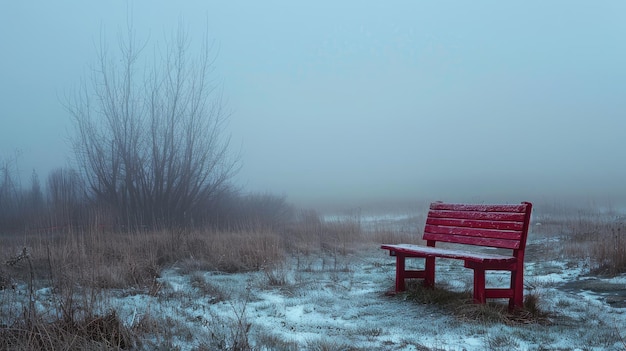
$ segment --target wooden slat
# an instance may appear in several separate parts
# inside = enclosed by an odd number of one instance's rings
[[[515,295],[513,289],[509,288],[491,288],[489,289],[485,289],[485,294],[486,298],[511,298]]]
[[[525,213],[529,205],[525,203],[519,204],[499,204],[491,205],[469,204],[451,204],[447,203],[435,202],[436,203],[431,203],[430,208],[432,210],[442,210],[465,211],[494,212],[510,212]]]
[[[424,234],[430,233],[437,234],[459,235],[473,237],[491,238],[513,240],[521,240],[521,231],[512,231],[492,230],[458,227],[435,226],[427,224],[424,230]],[[424,239],[428,240],[425,235]]]
[[[488,238],[469,236],[456,235],[444,234],[430,233],[424,232],[424,240],[432,240],[436,241],[454,243],[472,245],[485,246],[498,248],[511,249],[516,249],[520,248],[520,240],[512,240]]]
[[[466,211],[459,211],[437,210],[430,210],[427,217],[446,218],[471,219],[481,220],[504,221],[512,221],[523,222],[525,218],[525,213],[497,212],[488,212]]]
[[[432,218],[428,217],[426,224],[435,225],[445,226],[464,227],[468,227],[486,229],[511,230],[516,230],[521,231],[523,228],[523,222],[499,221],[494,221],[472,220],[453,218]]]

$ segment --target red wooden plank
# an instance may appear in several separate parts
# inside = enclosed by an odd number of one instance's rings
[[[521,231],[511,231],[495,230],[481,229],[462,227],[458,227],[436,226],[427,224],[424,229],[424,233],[443,234],[464,236],[473,237],[492,238],[496,239],[519,240],[521,239]]]
[[[486,229],[510,230],[514,230],[521,231],[523,228],[523,222],[498,221],[494,221],[472,220],[453,218],[427,218],[426,224],[434,225],[447,226],[464,227],[468,227]]]
[[[487,288],[489,289],[485,289],[485,294],[486,298],[511,298],[515,295],[513,289],[508,288]]]
[[[441,234],[431,233],[424,232],[424,240],[432,240],[444,242],[463,244],[472,245],[485,246],[497,248],[512,249],[516,249],[520,248],[520,240],[512,240],[488,238],[475,237],[458,235]]]
[[[525,213],[488,212],[468,211],[456,211],[430,210],[427,217],[447,218],[470,219],[482,220],[503,221],[511,221],[524,222],[525,218]]]
[[[467,268],[476,269],[476,268],[488,270],[507,270],[511,271],[517,269],[518,265],[518,260],[502,261],[492,261],[494,260],[487,261],[465,260],[464,266]]]
[[[443,210],[466,211],[495,212],[510,212],[525,213],[529,205],[525,203],[519,204],[489,204],[485,205],[477,204],[453,204],[449,203],[435,202],[436,203],[431,203],[430,208],[432,210]]]
[[[424,279],[426,275],[424,270],[407,270],[405,269],[404,277],[405,279],[409,278],[419,278]]]

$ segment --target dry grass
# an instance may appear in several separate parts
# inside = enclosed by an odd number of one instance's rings
[[[16,286],[26,292],[45,287],[52,287],[54,300],[47,303],[49,312],[36,308],[17,300],[0,300],[0,350],[61,349],[124,349],[137,344],[145,336],[161,335],[162,345],[168,345],[168,334],[174,330],[169,321],[146,314],[126,328],[102,298],[104,290],[112,288],[131,289],[138,293],[157,294],[159,289],[157,280],[162,270],[174,266],[191,275],[191,286],[213,297],[210,303],[225,302],[231,304],[230,297],[197,272],[208,271],[237,272],[262,271],[271,287],[287,287],[295,279],[284,266],[286,257],[295,254],[302,260],[302,270],[306,271],[307,255],[323,254],[336,260],[327,262],[329,270],[342,271],[341,258],[365,245],[371,248],[377,243],[422,243],[420,232],[380,227],[364,233],[359,222],[354,220],[324,221],[315,211],[303,211],[294,222],[284,224],[279,231],[256,227],[235,232],[201,230],[191,231],[180,230],[122,233],[96,231],[22,236],[0,236],[0,289],[11,289]],[[535,235],[550,235],[562,239],[556,244],[554,256],[589,258],[597,272],[615,274],[626,271],[626,229],[621,221],[598,215],[585,215],[577,217],[554,217],[533,228]],[[434,305],[457,317],[460,322],[499,323],[512,325],[529,324],[549,325],[553,316],[541,308],[540,297],[531,293],[526,295],[523,309],[509,313],[506,303],[498,301],[482,305],[471,304],[471,292],[454,292],[442,285],[434,289],[423,289],[418,281],[405,296],[419,303]],[[210,322],[224,324],[221,334],[215,334],[218,340],[207,341],[205,349],[214,349],[216,345],[238,349],[249,349],[248,333],[250,328],[246,316],[245,304],[233,305],[233,320]],[[284,349],[292,349],[295,344],[277,340],[268,333],[265,342],[278,345]],[[318,343],[309,345],[313,349],[331,349],[337,345]],[[17,260],[25,247],[27,259]],[[502,340],[492,339],[494,345],[507,344]]]
[[[99,295],[93,287],[77,287],[71,283],[66,286],[54,287],[59,292],[47,301],[39,300],[36,293],[35,266],[28,250],[24,248],[20,254],[6,261],[7,266],[12,267],[25,263],[29,277],[23,298],[20,294],[17,283],[13,285],[14,294],[3,294],[2,308],[0,312],[2,323],[0,330],[0,350],[19,350],[94,349],[107,350],[126,349],[134,346],[135,339],[129,329],[124,326],[114,310],[98,313]]]
[[[589,259],[592,266],[591,273],[596,274],[611,275],[615,275],[626,272],[626,225],[622,218],[595,213],[597,214],[592,213],[569,220],[563,225],[564,229],[561,235],[567,240],[564,240],[563,254],[572,257],[577,257],[583,259]]]
[[[462,321],[485,323],[498,323],[510,325],[531,324],[537,324],[546,325],[551,324],[551,315],[539,307],[539,297],[535,294],[526,294],[524,301],[524,308],[511,311],[508,310],[508,304],[495,301],[484,304],[476,304],[472,303],[473,298],[471,291],[464,291],[460,292],[451,290],[443,283],[434,288],[427,288],[422,285],[420,281],[412,281],[407,287],[407,298],[421,304],[435,305],[447,311]]]
[[[283,241],[286,251],[307,255],[312,253],[321,251],[328,252],[338,252],[342,254],[346,254],[354,250],[359,245],[363,243],[364,239],[359,221],[351,220],[324,221],[316,211],[302,211],[299,216],[298,221],[287,226],[283,234]]]
[[[51,280],[57,288],[62,288],[72,282],[84,287],[105,288],[132,288],[145,289],[151,287],[162,268],[177,264],[190,271],[198,269],[234,272],[256,270],[266,265],[282,261],[285,253],[281,237],[275,233],[265,232],[245,232],[233,233],[211,232],[163,232],[116,233],[94,232],[46,236],[42,235],[16,239],[2,240],[2,257],[10,258],[26,248],[32,261],[34,273],[37,278]],[[3,268],[3,285],[8,285],[9,276],[19,277],[28,274],[26,265]]]
[[[288,225],[280,232],[264,229],[244,230],[236,232],[175,230],[152,232],[132,232],[128,233],[95,231],[20,236],[12,235],[0,236],[0,289],[15,289],[16,294],[5,294],[0,309],[0,350],[75,349],[124,349],[132,346],[135,340],[144,334],[163,334],[165,322],[145,318],[126,329],[120,322],[114,310],[108,310],[102,293],[107,289],[131,289],[134,293],[157,294],[160,289],[157,279],[163,269],[174,266],[187,273],[203,271],[241,272],[264,270],[271,285],[283,285],[288,283],[282,266],[289,253],[308,254],[326,252],[341,255],[351,252],[363,239],[359,224],[351,221],[325,222],[314,212],[306,212],[298,221]],[[228,338],[235,338],[236,349],[247,349],[247,331],[243,311]],[[225,296],[216,293],[215,288],[198,274],[192,281],[193,286],[225,300]],[[52,290],[52,301],[39,301],[35,290],[48,287]],[[26,291],[28,298],[18,298],[18,291]]]
[[[110,350],[129,349],[135,345],[135,341],[130,331],[121,322],[114,311],[102,316],[90,316],[80,320],[70,321],[60,320],[53,322],[47,322],[41,319],[33,320],[28,323],[15,324],[8,328],[0,328],[0,350],[85,350],[89,349],[96,350]]]

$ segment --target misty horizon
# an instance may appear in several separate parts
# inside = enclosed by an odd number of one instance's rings
[[[112,2],[91,4],[67,0],[58,2],[10,3],[0,15],[0,38],[3,53],[0,57],[0,161],[12,159],[17,150],[19,173],[24,186],[35,169],[43,181],[50,171],[62,167],[76,168],[68,140],[74,132],[62,100],[88,78],[101,40],[113,49],[130,16],[138,39],[149,41],[148,51],[172,34],[181,21],[189,33],[192,51],[206,32],[215,43],[214,76],[231,117],[224,130],[231,136],[231,152],[241,155],[241,169],[232,182],[244,192],[279,194],[298,204],[345,203],[380,200],[413,200],[540,202],[575,199],[621,203],[626,202],[626,165],[622,160],[626,82],[626,48],[619,44],[626,33],[626,24],[622,18],[626,4],[615,0],[592,5],[579,1],[532,2],[513,4],[482,1],[469,3],[357,2],[296,4],[273,1],[260,3],[164,2]]]

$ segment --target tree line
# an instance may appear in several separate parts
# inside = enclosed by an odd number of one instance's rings
[[[193,221],[175,223],[170,221],[169,226],[136,222],[129,223],[126,216],[120,215],[120,211],[104,200],[89,195],[88,185],[77,171],[69,168],[59,168],[51,171],[42,182],[35,170],[26,184],[18,177],[16,159],[0,160],[0,233],[38,233],[94,230],[105,231],[150,230],[166,229],[171,227],[192,229],[205,228],[224,230],[242,230],[263,228],[270,229],[278,229],[294,218],[296,210],[287,201],[286,197],[265,193],[257,193],[247,194],[231,186],[226,186],[215,196],[199,204],[194,213]]]

